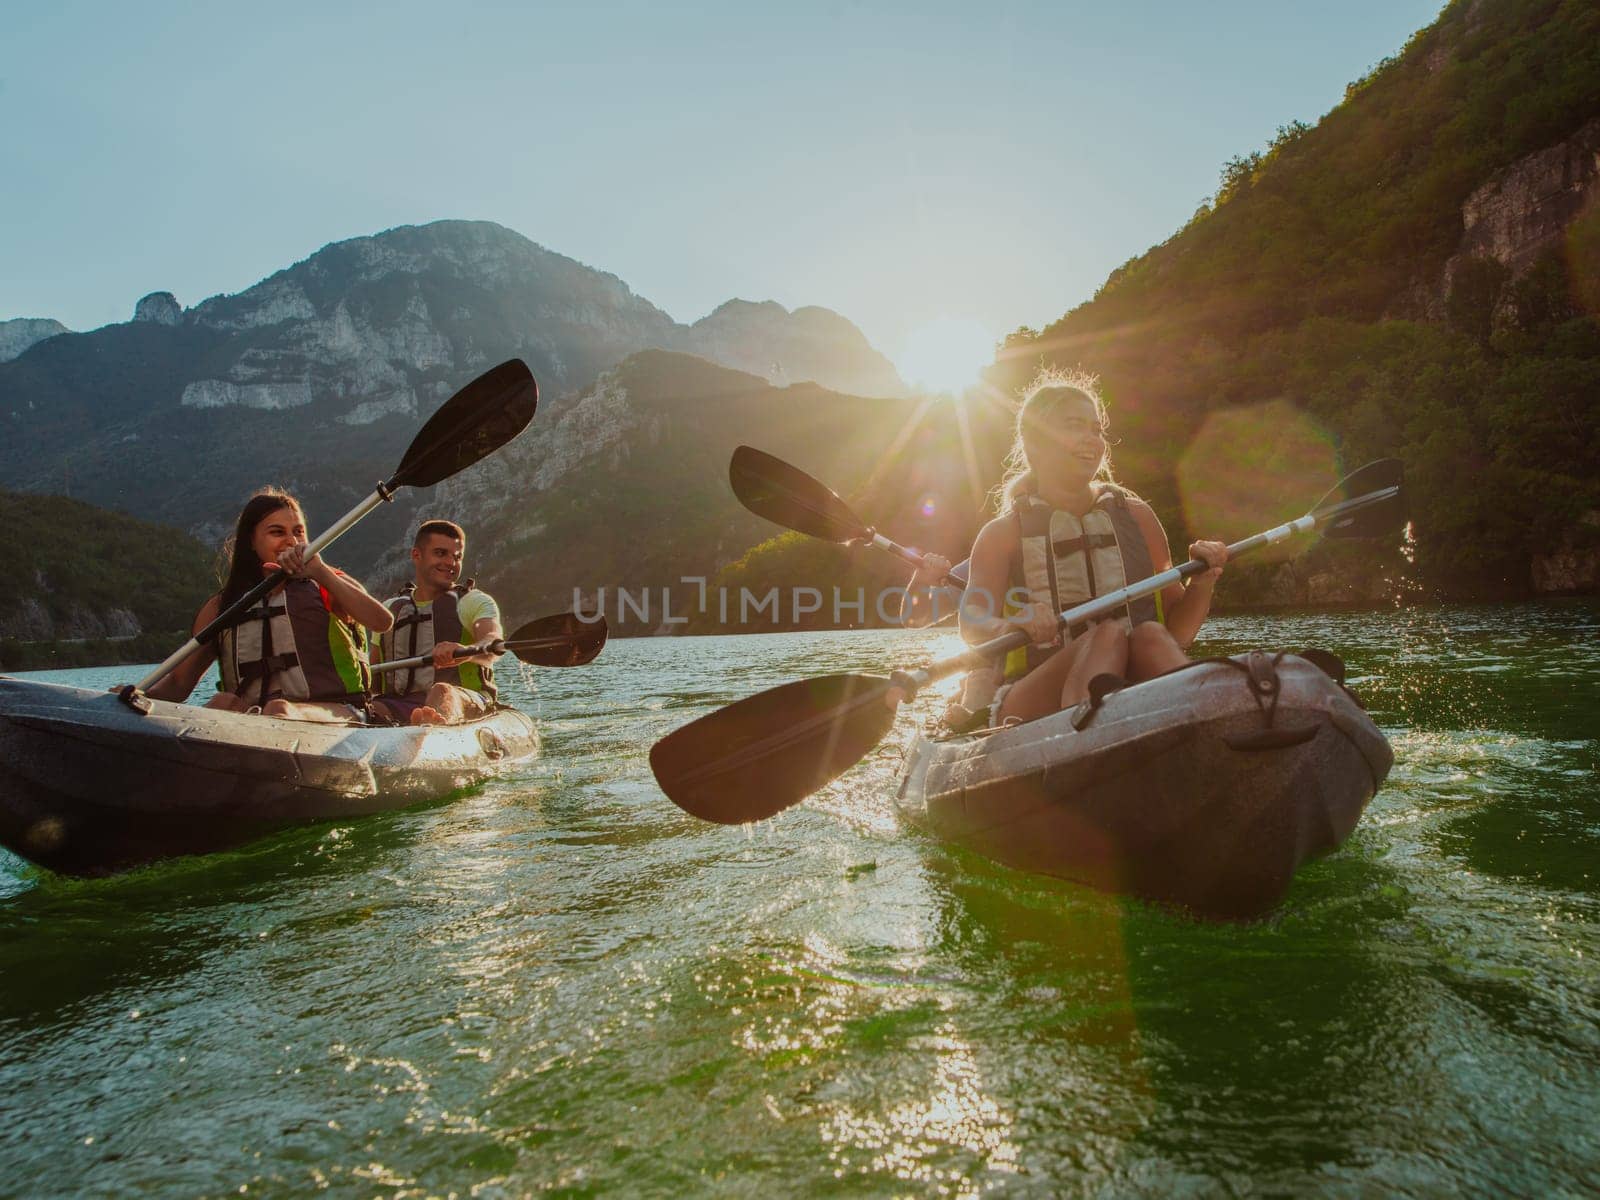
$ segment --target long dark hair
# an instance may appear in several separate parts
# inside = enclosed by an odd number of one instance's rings
[[[240,514],[233,534],[222,546],[222,558],[227,564],[220,594],[221,607],[225,608],[262,580],[263,564],[253,547],[253,537],[256,527],[271,513],[285,507],[291,507],[303,517],[303,510],[297,500],[287,491],[274,486],[266,486],[249,498]]]

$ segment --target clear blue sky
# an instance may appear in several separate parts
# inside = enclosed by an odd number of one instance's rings
[[[995,333],[1050,320],[1091,295],[1112,268],[1170,235],[1211,192],[1226,158],[1259,147],[1290,119],[1314,122],[1341,99],[1344,87],[1438,15],[1440,0],[978,3],[691,3],[87,4],[0,5],[0,317],[52,316],[79,330],[128,318],[139,295],[171,289],[185,305],[242,288],[337,239],[440,218],[487,218],[620,278],[681,321],[693,321],[730,297],[828,306],[851,318],[891,357],[915,329],[940,316],[973,317]]]

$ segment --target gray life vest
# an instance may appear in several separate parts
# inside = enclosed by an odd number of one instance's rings
[[[395,624],[390,631],[381,635],[382,659],[391,661],[431,655],[436,644],[447,641],[469,646],[475,640],[471,631],[462,629],[458,601],[474,588],[474,580],[469,580],[435,598],[426,613],[414,601],[415,584],[408,584],[403,593],[384,602],[395,617]],[[398,696],[424,694],[437,681],[479,692],[493,704],[497,698],[492,668],[471,662],[464,662],[439,671],[430,664],[386,672],[386,692]]]
[[[1055,508],[1033,495],[1022,495],[1013,511],[1018,524],[1019,548],[1011,563],[1011,589],[1025,591],[1033,603],[1045,604],[1058,613],[1100,595],[1109,594],[1155,573],[1147,542],[1121,488],[1101,483],[1092,508],[1081,517]],[[1163,621],[1158,597],[1148,596],[1129,601],[1117,614],[1099,619],[1120,621],[1127,630],[1144,621]],[[1006,657],[1006,678],[1019,678],[1055,651],[1031,645]],[[1084,621],[1066,630],[1068,639],[1082,633],[1090,624]]]
[[[278,698],[295,701],[316,700],[363,704],[371,688],[367,633],[363,626],[335,615],[327,591],[312,578],[293,577],[244,614],[238,623],[217,635],[217,650],[222,690],[256,705]]]

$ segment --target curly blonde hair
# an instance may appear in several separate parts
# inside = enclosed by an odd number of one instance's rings
[[[1083,371],[1048,368],[1041,371],[1029,386],[1017,414],[1013,443],[1005,458],[1002,479],[994,490],[998,511],[1003,514],[1012,511],[1021,496],[1036,491],[1037,481],[1027,453],[1028,443],[1038,444],[1038,437],[1048,426],[1063,402],[1069,399],[1087,399],[1094,408],[1102,436],[1108,443],[1095,479],[1110,484],[1116,484],[1109,451],[1108,423],[1098,377]]]

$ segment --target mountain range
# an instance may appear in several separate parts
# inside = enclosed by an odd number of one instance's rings
[[[186,310],[169,292],[141,298],[131,321],[84,333],[61,332],[35,342],[0,367],[0,417],[11,429],[0,451],[0,484],[26,491],[60,493],[187,529],[208,542],[222,537],[248,490],[269,480],[293,488],[315,516],[342,513],[390,471],[422,420],[458,386],[497,361],[520,356],[534,370],[547,409],[591,385],[603,370],[644,349],[659,348],[704,356],[783,386],[806,381],[868,397],[904,396],[906,389],[891,365],[848,320],[826,310],[732,300],[692,325],[680,325],[613,276],[590,268],[490,222],[441,221],[332,244],[236,295],[214,297]],[[366,569],[397,533],[363,526],[342,550],[354,568]]]

